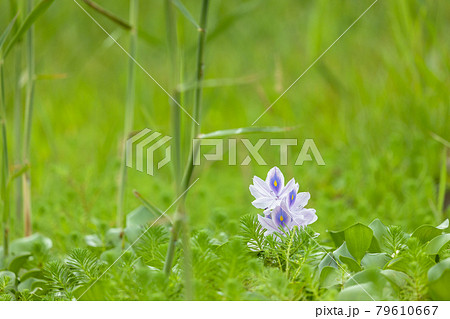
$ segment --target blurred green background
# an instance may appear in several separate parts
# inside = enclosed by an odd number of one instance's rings
[[[449,50],[450,4],[446,1],[393,1],[379,0],[301,79],[258,121],[257,126],[298,126],[295,130],[283,133],[248,136],[254,142],[259,138],[298,138],[299,145],[289,149],[289,166],[280,166],[287,179],[294,177],[300,184],[300,190],[312,193],[308,207],[316,208],[319,219],[312,227],[323,235],[327,229],[342,229],[356,222],[368,223],[377,217],[387,224],[403,225],[409,231],[424,223],[438,224],[448,213],[448,206],[439,212],[437,200],[444,145],[433,138],[433,133],[450,140]],[[114,226],[116,218],[116,196],[126,91],[128,56],[71,0],[55,2],[35,26],[36,70],[38,76],[31,148],[33,216],[33,230],[51,237],[58,251],[64,253],[72,247],[84,245],[84,236]],[[202,118],[202,132],[249,126],[372,2],[351,0],[218,1],[212,0],[205,57],[205,81],[217,79],[218,86],[205,88]],[[239,232],[239,217],[248,213],[256,213],[248,187],[254,174],[264,178],[268,170],[279,163],[279,149],[266,143],[261,153],[268,165],[229,166],[226,161],[205,163],[195,174],[200,179],[190,192],[187,204],[192,229],[221,225],[221,231],[231,234]],[[140,1],[139,26],[147,35],[139,40],[136,59],[165,88],[170,85],[169,59],[163,0]],[[149,128],[170,136],[170,104],[167,96],[145,73],[136,69],[136,106],[134,130]],[[131,192],[134,188],[164,211],[175,198],[171,167],[166,165],[152,177],[130,168],[126,199],[126,212],[140,205]],[[179,12],[177,16],[183,83],[194,81],[197,29]],[[326,164],[319,167],[314,161],[293,166],[303,140],[313,138]],[[125,49],[130,40],[127,32],[94,11],[84,6]],[[5,62],[7,105],[13,105],[14,59],[11,55]],[[128,16],[128,1],[97,1],[125,20]],[[8,1],[1,1],[0,28],[4,29],[12,17]],[[197,20],[200,14],[200,1],[186,0],[184,4]],[[193,96],[191,90],[183,96],[182,105],[192,114]],[[189,136],[191,120],[183,113],[183,136]],[[8,127],[13,129],[13,107],[7,109]],[[239,157],[242,162],[247,153],[240,143]],[[15,226],[13,238],[21,237],[21,228]],[[12,138],[8,144],[14,149]]]

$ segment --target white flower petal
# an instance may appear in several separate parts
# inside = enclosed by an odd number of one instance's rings
[[[295,185],[299,185],[295,183],[295,179],[293,177],[280,192],[279,197],[281,198],[285,198],[283,197],[288,196],[291,191],[291,190],[295,188]]]
[[[293,218],[295,223],[296,223],[300,226],[305,226],[314,223],[318,218],[316,214],[316,210],[314,209],[304,209],[299,212],[295,214]]]
[[[256,176],[254,176],[253,181],[254,186],[258,188],[259,191],[265,194],[267,195],[265,196],[270,196],[271,194],[271,190],[267,183],[266,182],[260,178]]]
[[[267,196],[267,195],[262,193],[259,188],[253,185],[251,185],[250,184],[249,189],[251,193],[255,198],[256,199],[260,198],[261,197]]]
[[[309,192],[301,192],[297,194],[296,200],[293,206],[294,207],[297,209],[301,209],[306,206],[310,198],[311,197]]]
[[[251,204],[257,208],[263,209],[270,208],[271,208],[275,200],[273,198],[267,197],[262,197],[255,199]]]
[[[268,231],[264,234],[267,236],[267,232],[271,233],[270,234],[278,230],[274,226],[272,220],[268,218],[266,218],[260,215],[258,215],[258,220],[263,228],[264,228]]]

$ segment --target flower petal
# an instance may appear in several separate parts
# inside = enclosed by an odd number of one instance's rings
[[[284,177],[282,173],[279,168],[275,166],[268,172],[266,180],[266,183],[270,188],[276,195],[279,195],[280,191],[284,188]]]
[[[251,193],[255,198],[256,199],[260,198],[261,197],[267,196],[264,192],[264,195],[261,190],[256,186],[255,185],[251,185],[250,184],[249,189]]]
[[[252,202],[252,205],[257,208],[264,209],[269,208],[273,208],[272,206],[274,205],[275,201],[275,199],[270,197],[261,197],[256,199]]]
[[[267,236],[273,233],[274,232],[278,230],[276,229],[278,228],[274,227],[273,222],[271,218],[267,218],[260,215],[258,215],[258,220],[263,228],[267,229],[266,230],[265,236]]]
[[[294,178],[292,178],[281,191],[280,190],[279,197],[281,197],[288,196],[291,191],[294,190],[296,185],[298,190],[298,184],[296,183]]]
[[[297,197],[295,202],[293,206],[294,207],[298,209],[299,208],[301,209],[306,206],[311,196],[309,192],[301,192],[297,194]]]
[[[283,226],[281,227],[286,227],[291,221],[291,216],[287,211],[283,210],[281,206],[277,206],[272,212],[271,216],[273,222],[276,227]]]
[[[256,176],[253,177],[253,182],[254,186],[258,188],[259,191],[269,196],[271,195],[271,191],[268,185],[265,181],[260,178]]]
[[[314,223],[318,218],[316,214],[316,210],[314,209],[304,209],[297,213],[295,214],[293,218],[295,223],[299,225],[300,226],[305,226]]]

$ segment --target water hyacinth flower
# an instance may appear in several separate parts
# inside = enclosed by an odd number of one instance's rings
[[[249,187],[251,194],[256,198],[252,203],[255,207],[264,209],[264,216],[258,215],[258,220],[263,228],[266,230],[265,237],[274,233],[274,232],[281,233],[285,230],[290,230],[295,226],[304,227],[315,222],[317,218],[315,209],[309,209],[305,208],[310,197],[309,192],[302,192],[298,193],[299,185],[293,178],[284,187],[284,177],[279,168],[275,167],[268,172],[266,182],[256,176],[253,179],[253,184]]]
[[[295,184],[295,180],[291,179],[284,187],[284,176],[278,167],[273,167],[268,173],[265,181],[255,175],[253,179],[253,184],[249,187],[251,194],[256,198],[252,203],[256,208],[267,209],[272,209],[280,205],[283,198],[287,196],[294,188]]]

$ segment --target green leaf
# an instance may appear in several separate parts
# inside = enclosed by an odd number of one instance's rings
[[[320,275],[319,282],[321,287],[325,288],[329,288],[333,286],[341,284],[340,283],[341,275],[339,271],[339,270],[334,267],[329,266],[325,266],[320,273]]]
[[[117,246],[121,244],[123,235],[122,233],[122,229],[118,228],[112,228],[108,230],[105,236],[105,240],[107,245]]]
[[[331,267],[338,268],[338,266],[335,259],[331,253],[327,253],[323,259],[321,261],[318,268],[319,268],[319,275],[323,269],[323,268],[327,267]]]
[[[346,241],[338,248],[338,249],[333,252],[334,256],[341,262],[347,265],[351,271],[357,272],[361,270],[361,268],[358,263],[350,253],[348,250]]]
[[[193,24],[197,29],[201,29],[201,27],[199,25],[188,10],[187,9],[180,0],[172,0],[172,3],[178,8],[185,18]]]
[[[342,245],[345,240],[345,238],[344,231],[329,231],[329,233],[336,247],[338,247]]]
[[[150,222],[156,218],[160,216],[159,215],[154,213],[145,207],[145,206],[142,205],[137,208],[128,214],[126,218],[126,226],[143,226]]]
[[[369,301],[378,300],[376,293],[376,287],[374,283],[368,282],[369,283],[364,283],[346,288],[344,289],[338,294],[337,299],[339,301]]]
[[[33,269],[29,271],[20,276],[20,281],[24,281],[29,278],[44,279],[44,277],[43,273],[41,269]]]
[[[398,298],[397,294],[386,277],[382,275],[380,269],[367,269],[356,274],[345,283],[344,288],[338,295],[338,300],[342,301],[345,300],[349,301],[357,300],[361,301],[366,300],[394,300]]]
[[[449,226],[449,221],[447,218],[446,220],[443,221],[445,222],[443,222],[439,225],[435,227],[439,229],[446,230]]]
[[[405,272],[409,269],[409,265],[407,259],[403,257],[398,257],[396,258],[391,260],[385,268]]]
[[[361,264],[365,269],[372,268],[379,268],[383,269],[385,265],[389,262],[390,258],[387,254],[383,253],[368,253],[362,258],[361,263]]]
[[[350,253],[357,261],[359,263],[364,256],[366,252],[369,248],[371,244],[373,236],[373,231],[368,227],[362,224],[358,223],[348,228],[344,231],[348,250]]]
[[[86,235],[85,237],[85,241],[88,246],[92,247],[96,247],[96,248],[104,246],[102,241],[98,235],[94,234],[90,235]]]
[[[450,242],[450,234],[444,234],[434,238],[429,242],[425,248],[425,250],[428,254],[432,255],[436,255],[440,253],[443,248],[447,246]]]
[[[340,256],[340,258],[341,262],[342,262],[348,266],[351,271],[356,272],[361,271],[362,269],[361,267],[355,259],[347,256]]]
[[[39,4],[38,3],[32,11],[31,11],[17,31],[14,35],[12,39],[8,44],[3,55],[4,59],[18,40],[19,41],[25,32],[29,30],[34,23],[50,6],[55,0],[42,0]]]
[[[145,226],[160,216],[155,214],[142,205],[137,208],[128,214],[126,218],[126,227],[124,231],[129,241],[132,242],[136,240],[142,232]]]
[[[40,284],[40,286],[44,285],[46,282],[43,280],[38,279],[31,277],[19,283],[18,287],[18,291],[21,292],[25,290],[31,291]]]
[[[30,253],[25,253],[20,255],[19,255],[13,259],[12,260],[9,265],[8,268],[8,269],[16,274],[18,274],[19,270],[25,265],[31,255]]]
[[[18,239],[11,242],[10,248],[12,255],[18,255],[27,252],[32,253],[38,249],[49,250],[52,246],[52,240],[38,233],[36,233],[30,236]]]
[[[217,138],[238,135],[253,133],[269,133],[282,132],[289,131],[293,129],[292,127],[243,127],[245,128],[240,128],[224,130],[221,130],[209,133],[204,134],[200,134],[198,138],[206,139],[209,138]]]
[[[450,258],[447,258],[430,268],[428,272],[429,288],[429,292],[433,300],[450,300],[450,291],[449,287],[450,279]]]
[[[381,270],[381,274],[387,278],[394,286],[400,289],[403,289],[406,285],[407,284],[409,279],[408,275],[403,272],[389,269]]]
[[[446,219],[443,223],[436,227],[431,225],[422,225],[417,228],[411,235],[411,237],[415,237],[417,238],[423,243],[427,242],[440,235],[443,233],[443,230],[447,229],[449,224],[448,219]]]
[[[372,229],[373,233],[373,235],[377,241],[378,244],[380,249],[386,249],[386,246],[384,245],[385,239],[388,235],[388,231],[386,226],[378,219],[376,219],[372,221],[372,222],[368,227]]]
[[[0,53],[2,49],[6,39],[11,31],[16,21],[17,17],[18,16],[14,17],[12,21],[10,22],[5,30],[0,37]]]

